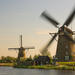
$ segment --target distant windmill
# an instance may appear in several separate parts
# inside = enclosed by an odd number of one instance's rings
[[[55,26],[54,27],[58,28],[58,32],[54,33],[50,33],[50,34],[54,34],[54,36],[52,38],[44,48],[42,51],[42,53],[45,52],[47,52],[48,48],[58,35],[58,41],[57,45],[56,56],[59,62],[60,61],[71,60],[75,60],[75,53],[74,55],[75,51],[73,48],[72,48],[75,43],[75,39],[74,41],[72,35],[74,35],[74,32],[70,29],[68,27],[71,22],[73,19],[75,15],[75,7],[73,11],[71,14],[70,14],[68,18],[61,27],[58,26],[59,24],[56,20],[49,15],[48,14],[47,12],[44,12],[40,15],[43,17],[48,21],[51,23],[53,23],[51,24]]]
[[[19,50],[18,55],[18,59],[19,61],[21,57],[26,58],[25,54],[25,50],[28,49],[34,49],[34,47],[23,47],[22,44],[22,34],[20,37],[21,42],[20,45],[21,45],[20,48],[8,48],[8,50],[10,50],[14,49],[15,50]]]

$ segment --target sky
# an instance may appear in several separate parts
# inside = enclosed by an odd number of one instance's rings
[[[20,36],[22,33],[23,37],[23,46],[25,47],[29,47],[33,46],[36,48],[32,50],[30,49],[31,50],[26,50],[26,56],[28,56],[32,55],[32,56],[36,54],[39,54],[41,48],[43,48],[47,42],[51,39],[51,36],[48,34],[51,32],[56,32],[58,29],[52,26],[53,25],[44,20],[40,17],[41,13],[46,10],[50,14],[60,23],[61,26],[65,21],[70,13],[73,9],[75,5],[75,0],[0,0],[0,56],[10,56],[17,57],[17,55],[18,51],[12,50],[8,50],[8,48],[16,48],[20,47]],[[55,55],[57,44],[57,43],[55,40],[50,47],[49,50],[52,56]],[[75,25],[75,20],[73,20],[73,21],[69,27],[70,28],[72,28],[72,30],[75,30],[75,28],[74,23]]]

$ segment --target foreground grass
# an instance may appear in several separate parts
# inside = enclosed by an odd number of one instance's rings
[[[13,67],[14,65],[14,63],[0,63],[0,66],[8,66]]]
[[[32,69],[49,69],[62,70],[75,70],[75,62],[58,62],[59,65],[35,65],[29,66],[21,65],[17,65],[13,63],[0,63],[0,66],[7,66],[10,67],[8,66],[12,67],[19,68]]]
[[[34,65],[36,66],[31,66],[19,65],[18,65],[13,66],[17,68],[21,68],[34,69],[49,69],[62,70],[75,70],[75,62],[57,62],[58,65],[36,65],[38,66]]]
[[[75,66],[75,62],[57,62],[57,64],[62,65],[74,66]]]
[[[57,66],[51,65],[45,65],[39,66],[41,65],[33,66],[29,66],[19,65],[14,67],[18,68],[22,68],[31,69],[49,69],[62,70],[75,70],[75,66],[69,66],[61,65]]]

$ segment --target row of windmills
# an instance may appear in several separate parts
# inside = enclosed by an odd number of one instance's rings
[[[44,12],[40,15],[43,17],[51,23],[52,23],[52,25],[56,27],[57,29],[58,27],[58,32],[54,33],[48,33],[52,35],[53,35],[52,40],[51,38],[47,45],[43,48],[41,52],[42,54],[47,53],[49,47],[56,38],[58,35],[57,47],[56,54],[54,58],[58,60],[56,61],[75,61],[75,47],[74,49],[75,44],[75,40],[73,40],[74,31],[73,31],[70,29],[68,27],[73,19],[75,15],[75,9],[74,9],[68,18],[60,28],[59,26],[59,22],[57,22],[54,18],[47,14],[49,13],[45,12]],[[20,48],[8,48],[10,49],[19,50],[18,57],[19,61],[21,57],[24,57],[25,59],[25,50],[28,49],[34,49],[34,47],[30,47],[24,48],[22,45],[22,35],[20,36],[21,40],[21,44]]]
[[[46,12],[45,11],[40,15],[47,20],[49,22],[55,27],[58,28],[58,32],[54,33],[50,33],[48,34],[53,35],[52,39],[50,39],[50,40],[43,50],[41,51],[46,51],[46,53],[49,47],[56,38],[58,35],[57,47],[56,52],[56,56],[55,54],[54,59],[56,59],[58,61],[75,61],[75,47],[74,49],[75,44],[75,40],[73,39],[73,35],[75,35],[74,33],[75,31],[73,31],[70,29],[68,27],[72,21],[75,15],[75,8],[71,13],[67,19],[61,27],[59,27],[59,22],[58,22],[50,15]]]

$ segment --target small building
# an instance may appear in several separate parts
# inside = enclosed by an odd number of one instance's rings
[[[50,58],[47,56],[39,56],[38,58],[34,59],[35,66],[36,65],[43,65],[50,64]]]

